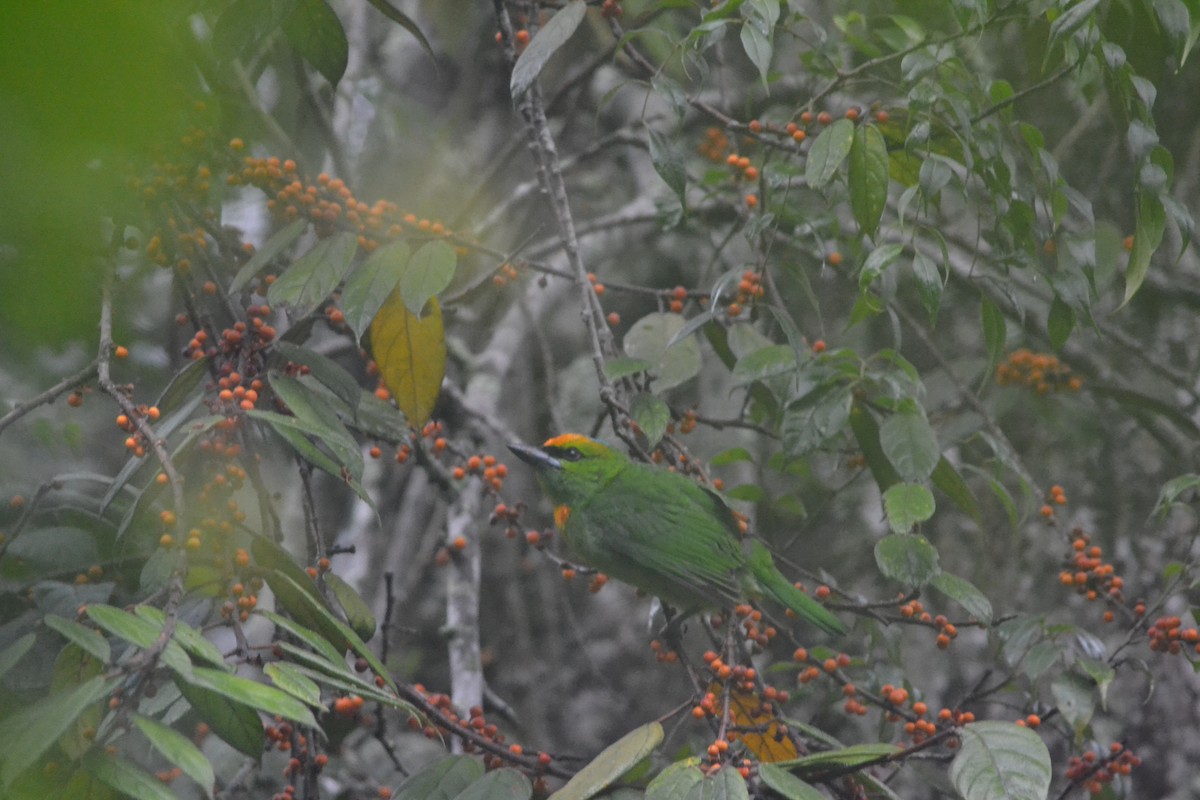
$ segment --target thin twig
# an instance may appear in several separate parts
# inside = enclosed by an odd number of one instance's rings
[[[37,407],[52,402],[61,395],[92,380],[97,374],[99,359],[93,359],[90,363],[78,372],[63,379],[55,385],[33,397],[15,404],[10,411],[0,418],[0,432],[17,420]]]

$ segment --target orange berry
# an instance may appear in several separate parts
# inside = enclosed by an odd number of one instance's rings
[[[890,118],[889,112],[885,110],[881,110],[876,113],[875,117],[877,122],[881,123],[887,123]]]
[[[528,43],[531,37],[528,30],[522,29],[515,32],[515,38],[517,42],[523,45]]]
[[[840,266],[843,260],[843,256],[837,251],[833,251],[827,256],[827,260],[830,265],[835,267]]]
[[[176,516],[174,512],[168,509],[160,512],[160,519],[165,526],[170,527],[174,526],[176,522]]]
[[[382,454],[382,449],[378,446],[372,446],[369,451],[370,458],[376,459],[380,458]]]
[[[128,348],[119,345],[114,348],[114,356],[119,359],[123,359],[127,357],[129,353]]]
[[[853,107],[848,109],[847,109],[844,115],[847,120],[855,121],[859,118],[860,114],[860,109]]]
[[[1039,513],[1045,518],[1051,518],[1054,514],[1054,509],[1049,505],[1044,505],[1040,508]]]
[[[1125,237],[1123,241],[1123,245],[1124,249],[1128,252],[1133,249],[1134,239],[1135,238],[1131,235]]]
[[[744,177],[748,180],[751,181],[757,180],[759,173],[756,167],[751,166],[746,168],[743,172]]]
[[[745,202],[748,208],[752,209],[756,207],[758,203],[758,198],[756,194],[748,194],[745,198]]]
[[[822,339],[818,339],[813,343],[811,348],[813,352],[818,354],[824,352],[827,348],[827,343]]]
[[[460,536],[455,537],[452,543],[453,548],[460,551],[465,550],[467,546],[467,541],[464,536],[458,535]]]
[[[607,315],[607,321],[609,325],[614,327],[620,324],[620,318],[619,314],[615,312],[612,312]]]
[[[832,115],[828,112],[824,111],[817,114],[817,122],[822,125],[829,125],[832,121]]]
[[[837,660],[833,658],[828,658],[823,662],[822,667],[826,673],[832,673],[836,672],[838,665]]]
[[[794,141],[798,143],[802,142],[806,139],[807,135],[804,130],[795,130],[791,135]]]

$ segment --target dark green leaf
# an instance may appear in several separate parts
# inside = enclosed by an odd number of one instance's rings
[[[265,684],[227,672],[203,667],[195,667],[190,678],[183,678],[185,683],[215,692],[235,702],[243,704],[269,715],[278,715],[303,725],[316,727],[316,721],[311,712],[305,705],[286,693]]]
[[[216,646],[202,635],[197,629],[177,618],[175,622],[174,638],[186,651],[218,668],[227,668],[224,656]],[[165,623],[165,614],[161,609],[146,605],[140,605],[135,608],[135,612],[138,616],[148,620],[161,628]]]
[[[122,677],[96,676],[71,689],[57,691],[37,701],[23,705],[10,716],[0,722],[0,741],[4,741],[4,747],[0,749],[0,788],[7,789],[19,775],[35,763],[68,729],[83,712],[106,696],[121,683]]]
[[[380,246],[371,253],[346,281],[342,295],[342,306],[347,324],[360,341],[391,291],[397,286],[409,265],[410,253],[409,245],[403,241],[395,241]]]
[[[397,9],[386,0],[368,0],[374,7],[394,22],[404,28],[416,38],[423,50],[433,59],[435,56],[428,40],[416,24],[410,17]]]
[[[964,579],[950,573],[941,572],[929,583],[932,587],[960,605],[972,616],[985,624],[990,624],[992,620],[993,610],[990,602],[986,596],[972,584]]]
[[[120,757],[102,752],[91,752],[83,760],[83,768],[101,781],[126,796],[138,800],[176,800],[176,795],[161,781],[135,764]]]
[[[827,385],[816,388],[801,398],[790,403],[785,410],[781,428],[784,451],[791,457],[799,457],[814,450],[843,430],[849,420],[852,400],[851,390],[845,385]]]
[[[1084,24],[1093,13],[1101,0],[1081,0],[1056,18],[1051,24],[1049,31],[1049,47],[1055,45],[1064,37],[1075,31]]]
[[[586,4],[584,0],[572,0],[557,11],[541,28],[518,58],[513,70],[510,82],[510,92],[514,102],[518,102],[540,74],[548,60],[576,31],[586,14]]]
[[[293,427],[273,412],[258,412],[257,418],[264,419],[277,428],[281,424],[312,436],[332,453],[339,468],[335,474],[339,478],[343,472],[355,480],[362,480],[363,458],[358,444],[331,406],[323,397],[298,379],[273,370],[269,380],[272,390],[286,405],[296,423]]]
[[[655,721],[634,729],[606,748],[590,762],[582,767],[565,785],[554,794],[555,800],[587,800],[618,781],[626,772],[648,755],[662,742],[664,732],[661,724]]]
[[[782,768],[773,763],[761,763],[759,767],[759,777],[765,785],[787,800],[825,800],[825,795],[814,787]]]
[[[46,626],[54,630],[92,655],[102,663],[107,664],[111,656],[111,651],[108,641],[95,630],[63,617],[51,614],[44,617],[43,621]]]
[[[190,739],[173,729],[155,720],[140,714],[133,714],[134,723],[154,748],[160,752],[167,760],[178,767],[201,787],[206,795],[212,799],[215,780],[213,768],[209,761]]]
[[[1133,244],[1126,275],[1126,284],[1123,305],[1127,304],[1141,286],[1148,272],[1151,257],[1161,243],[1165,228],[1165,211],[1159,196],[1142,191],[1138,191],[1135,204],[1136,220]]]
[[[1037,733],[1009,722],[983,721],[964,726],[960,731],[961,749],[950,765],[949,777],[961,796],[970,800],[1045,800],[1050,787],[1052,768],[1049,752]]]
[[[734,368],[732,374],[734,384],[740,386],[795,371],[797,364],[796,352],[790,345],[769,345],[753,351],[740,358]]]
[[[883,502],[886,516],[892,530],[899,534],[909,532],[916,525],[931,518],[935,510],[934,498],[929,490],[923,485],[910,483],[897,483],[886,490],[883,494]]]
[[[467,756],[449,756],[430,765],[412,775],[402,783],[394,796],[394,800],[452,800],[484,775],[484,768],[481,761]]]
[[[284,271],[268,290],[267,299],[272,306],[288,306],[296,319],[306,316],[324,302],[348,273],[358,246],[356,235],[349,232],[341,232],[321,241]]]
[[[1075,313],[1070,306],[1055,295],[1050,308],[1047,321],[1047,332],[1053,350],[1060,350],[1067,340],[1075,325],[1076,319]]]
[[[175,679],[175,684],[194,711],[220,739],[238,751],[257,760],[263,753],[264,731],[258,712],[243,703],[232,700],[222,694],[199,685],[187,682],[177,675]]]
[[[37,638],[36,633],[27,633],[0,651],[0,679],[6,674],[28,653],[35,643]]]
[[[355,409],[360,401],[363,391],[353,376],[335,361],[309,348],[284,341],[275,344],[276,351],[289,363],[309,367],[309,376],[327,388],[351,409]]]
[[[678,137],[668,136],[652,128],[648,130],[650,156],[655,170],[672,191],[676,194],[682,205],[686,205],[686,197],[687,177],[683,154],[678,143]]]
[[[989,362],[989,369],[993,368],[999,361],[1003,354],[1006,347],[1006,325],[1004,316],[998,307],[988,296],[980,294],[982,328]]]
[[[503,768],[486,773],[482,778],[475,781],[454,798],[454,800],[528,800],[532,795],[532,785],[525,775],[513,768]]]
[[[894,755],[900,751],[899,746],[883,743],[866,743],[817,753],[777,765],[783,768],[799,767],[810,771],[816,768],[827,768],[832,766],[849,767],[877,761]]]
[[[453,278],[457,265],[457,256],[453,248],[444,241],[434,240],[425,243],[413,253],[401,275],[398,286],[407,309],[416,316],[421,316],[429,300],[448,286]]]
[[[903,251],[903,244],[892,243],[878,247],[871,252],[864,264],[859,277],[859,285],[860,291],[864,291],[876,280],[893,264]]]
[[[699,345],[693,336],[678,336],[685,325],[685,319],[677,313],[653,312],[636,321],[625,335],[623,346],[627,356],[646,361],[653,365],[649,371],[655,376],[655,389],[660,392],[676,386],[695,376],[700,370],[702,363]]]
[[[939,459],[932,473],[931,478],[934,486],[950,497],[956,505],[978,523],[982,518],[982,513],[975,495],[952,464],[944,456]]]
[[[242,267],[235,276],[228,287],[228,294],[233,295],[239,293],[249,282],[255,276],[296,241],[306,230],[309,223],[307,219],[297,219],[284,228],[273,234],[264,244]],[[206,367],[206,363],[200,365]]]
[[[110,633],[143,649],[149,649],[155,645],[163,630],[163,625],[136,616],[115,607],[99,604],[87,605],[86,613],[96,624]],[[192,667],[190,660],[179,644],[172,638],[162,650],[160,658],[171,670],[184,675],[190,674]]]
[[[717,467],[739,462],[752,462],[753,458],[752,454],[744,448],[732,448],[722,451],[713,457],[710,461],[710,466]]]
[[[877,565],[884,576],[913,588],[919,588],[933,580],[940,572],[938,552],[923,536],[908,534],[890,534],[879,541],[875,548],[875,557]]]
[[[747,20],[741,27],[740,37],[744,52],[758,70],[764,89],[767,85],[767,76],[773,52],[772,36],[769,31],[765,32],[751,21]]]
[[[850,151],[848,176],[852,208],[855,219],[864,233],[869,236],[874,236],[886,205],[888,195],[889,169],[888,153],[882,134],[877,127],[867,123],[855,131]]]
[[[650,448],[654,448],[662,438],[670,421],[670,410],[662,400],[654,395],[646,393],[640,393],[632,399],[630,406],[630,414],[648,441]]]
[[[349,46],[345,32],[337,15],[324,0],[292,0],[293,5],[292,12],[283,20],[283,31],[294,48],[335,87],[343,75],[347,66]]]
[[[1077,734],[1081,734],[1090,722],[1095,710],[1096,691],[1094,683],[1089,679],[1072,672],[1066,672],[1055,678],[1051,685],[1051,692],[1057,708],[1067,722]]]
[[[374,635],[376,631],[376,620],[370,609],[358,593],[347,583],[333,572],[328,572],[325,576],[326,585],[329,589],[341,607],[350,626],[363,641],[369,641]]]
[[[880,430],[880,443],[883,451],[900,476],[907,480],[923,480],[932,474],[941,457],[936,435],[923,414],[916,410],[894,413],[885,421]]]
[[[685,800],[691,789],[703,780],[704,774],[695,764],[688,761],[677,761],[666,768],[647,785],[645,795],[645,800]]]
[[[935,324],[939,309],[944,286],[942,276],[935,263],[927,256],[918,250],[913,255],[912,268],[917,281],[918,291],[922,304],[930,318],[931,324]]]
[[[652,365],[647,361],[642,359],[626,357],[619,357],[606,362],[604,366],[604,372],[610,379],[615,381],[625,377],[647,371]]]
[[[805,177],[808,184],[815,189],[822,189],[833,179],[842,163],[850,153],[855,127],[851,121],[840,118],[816,137],[807,156]]]
[[[854,402],[849,419],[850,427],[877,484],[881,491],[899,482],[901,478],[885,455],[879,441],[879,427],[873,415],[865,405],[859,402]]]
[[[320,687],[307,675],[302,672],[296,665],[283,661],[268,663],[264,668],[264,672],[272,681],[276,687],[308,705],[316,708],[322,706]]]

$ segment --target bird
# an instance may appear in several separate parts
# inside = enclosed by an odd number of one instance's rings
[[[550,438],[538,447],[513,442],[508,449],[533,468],[543,491],[554,506],[554,520],[573,559],[654,596],[685,615],[708,610],[718,611],[751,600],[771,599],[831,636],[846,633],[846,626],[831,611],[792,584],[777,568],[769,550],[756,538],[742,535],[743,525],[718,493],[683,475],[636,461],[606,445],[581,434],[566,433]]]

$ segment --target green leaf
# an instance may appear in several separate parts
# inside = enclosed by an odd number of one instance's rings
[[[657,391],[661,392],[679,385],[693,377],[699,372],[702,363],[699,345],[692,336],[672,341],[685,324],[684,318],[677,313],[653,312],[636,321],[625,335],[623,345],[627,356],[649,362],[652,366],[649,371],[655,378],[654,386]]]
[[[263,750],[264,730],[258,712],[243,703],[232,700],[222,694],[199,685],[185,681],[181,676],[175,675],[175,684],[194,711],[220,739],[238,751],[256,760],[261,758]]]
[[[876,280],[896,261],[903,251],[904,245],[896,243],[892,243],[875,248],[866,259],[859,276],[859,289],[864,292]]]
[[[363,391],[354,377],[335,361],[307,347],[301,346],[285,341],[280,341],[275,344],[275,351],[289,363],[309,367],[309,377],[328,389],[351,409],[355,409],[362,399]],[[278,362],[274,366],[283,367]]]
[[[853,139],[855,127],[851,121],[841,118],[820,133],[813,142],[807,157],[805,177],[808,184],[815,189],[823,189],[835,176],[842,163],[849,155]]]
[[[647,371],[652,367],[651,363],[643,359],[626,357],[618,357],[605,363],[604,372],[610,379],[615,381],[625,377]]]
[[[349,232],[341,232],[319,242],[310,250],[281,274],[268,290],[267,299],[271,306],[289,306],[295,318],[305,317],[325,301],[348,273],[358,246],[356,235]]]
[[[176,800],[176,794],[153,775],[133,763],[118,756],[100,752],[92,752],[83,758],[82,766],[86,771],[122,794],[135,800]]]
[[[855,131],[849,155],[849,168],[848,175],[852,211],[856,220],[865,235],[873,236],[878,228],[888,198],[889,166],[887,149],[881,131],[874,124],[865,124]]]
[[[879,488],[882,492],[902,479],[885,455],[879,441],[879,427],[871,411],[862,402],[854,402],[849,419],[851,430]]]
[[[525,775],[513,768],[502,768],[487,773],[481,778],[471,784],[453,799],[455,800],[528,800],[532,795],[532,785]]]
[[[988,365],[989,371],[998,364],[1006,347],[1006,323],[1003,314],[995,303],[987,295],[980,294],[982,328],[988,357]]]
[[[918,250],[914,252],[912,267],[917,283],[918,291],[922,305],[929,316],[931,324],[935,325],[945,284],[941,274],[936,265],[928,256]]]
[[[825,795],[811,785],[775,764],[762,762],[759,766],[759,777],[766,786],[787,800],[825,800]]]
[[[733,385],[741,386],[773,377],[794,372],[797,365],[796,352],[790,345],[770,345],[754,350],[739,358],[732,372]]]
[[[348,278],[342,291],[342,306],[347,324],[355,334],[357,339],[361,340],[388,296],[397,286],[408,267],[411,253],[409,245],[403,241],[395,241],[383,245],[374,250]]]
[[[415,37],[424,51],[433,59],[435,58],[432,48],[424,34],[410,17],[397,9],[386,0],[368,0],[374,7],[394,22],[404,28]]]
[[[151,718],[138,714],[133,714],[134,723],[154,748],[160,752],[167,760],[178,767],[201,787],[209,798],[213,797],[215,778],[213,769],[207,758],[192,741],[177,731]]]
[[[0,651],[0,679],[9,672],[32,648],[37,638],[36,634],[31,632],[21,637]]]
[[[324,636],[292,619],[260,608],[256,613],[271,621],[279,628],[291,635],[321,656],[323,660],[333,667],[334,673],[352,674],[350,668],[345,662],[344,651],[337,648]]]
[[[929,583],[932,587],[960,605],[972,616],[986,625],[990,625],[993,618],[993,609],[989,600],[981,591],[968,581],[950,573],[941,572]]]
[[[890,526],[894,533],[900,534],[909,532],[915,525],[927,520],[932,516],[935,510],[935,503],[932,494],[924,485],[911,483],[897,483],[886,490],[883,494],[884,509]]]
[[[851,767],[873,762],[892,756],[901,751],[898,746],[885,743],[864,743],[843,748],[821,752],[790,761],[777,763],[777,767],[786,768],[799,767],[811,772],[814,768],[843,767]]]
[[[938,551],[923,536],[908,534],[891,534],[886,536],[877,543],[874,550],[877,565],[884,576],[913,588],[920,588],[935,578],[940,572]]]
[[[333,474],[340,478],[347,474],[355,481],[361,480],[364,466],[362,454],[357,442],[325,398],[297,378],[272,370],[269,379],[270,387],[285,404],[293,416],[289,418],[271,411],[255,411],[255,418],[268,422],[278,432],[281,428],[289,433],[306,434],[313,437],[332,454],[338,467]],[[290,442],[294,438],[283,434]]]
[[[292,0],[292,11],[283,21],[283,31],[294,48],[335,87],[343,75],[347,66],[349,47],[345,32],[337,15],[324,0]]]
[[[420,317],[430,299],[446,288],[453,278],[457,265],[457,256],[453,248],[444,241],[434,240],[424,244],[412,255],[400,278],[398,286],[406,307],[413,315]]]
[[[449,756],[430,765],[412,775],[402,783],[394,796],[394,800],[452,800],[484,775],[483,763],[476,759],[466,756]]]
[[[586,9],[585,0],[570,0],[543,25],[518,58],[513,70],[510,82],[510,92],[514,102],[518,102],[538,77],[548,60],[575,32],[585,17]]]
[[[1021,672],[1033,680],[1038,680],[1041,675],[1061,658],[1065,650],[1063,646],[1051,641],[1043,641],[1035,644],[1027,651],[1020,663]]]
[[[1187,7],[1179,0],[1154,0],[1154,9],[1160,25],[1170,44],[1177,61],[1181,65],[1187,53],[1188,41],[1192,32],[1192,21]]]
[[[851,390],[846,385],[822,385],[789,404],[785,410],[781,426],[781,432],[784,450],[789,457],[800,457],[816,449],[843,430],[849,420],[852,400]]]
[[[906,410],[891,415],[880,428],[880,443],[884,453],[902,478],[909,480],[923,480],[931,475],[942,457],[935,433],[923,414],[916,410]]]
[[[949,778],[962,797],[968,800],[1045,800],[1050,786],[1052,769],[1049,752],[1040,737],[1030,729],[1006,722],[982,721],[964,726],[960,731],[961,749],[950,765]]]
[[[44,617],[43,621],[46,626],[54,630],[92,655],[102,663],[107,664],[111,657],[111,651],[108,641],[95,630],[60,616],[49,614]]]
[[[120,676],[107,678],[98,675],[69,690],[57,691],[32,703],[24,704],[10,716],[0,722],[0,741],[4,742],[4,747],[0,749],[0,788],[8,789],[17,777],[36,762],[71,726],[84,711],[111,693],[124,679]]]
[[[1136,223],[1132,249],[1126,274],[1126,286],[1122,306],[1128,303],[1139,289],[1147,274],[1151,257],[1161,243],[1165,229],[1165,213],[1163,205],[1157,195],[1138,190],[1135,202]]]
[[[192,676],[183,678],[185,682],[216,693],[269,715],[278,715],[303,725],[316,727],[317,723],[311,712],[304,704],[278,689],[238,675],[204,667],[194,667]]]
[[[1157,513],[1160,519],[1164,519],[1166,514],[1174,505],[1180,496],[1186,492],[1200,487],[1200,474],[1188,473],[1169,480],[1161,488],[1153,513]],[[4,671],[0,669],[0,676]]]
[[[974,493],[951,463],[943,456],[939,460],[933,471],[931,478],[934,485],[953,500],[956,505],[977,523],[982,521],[982,512]]]
[[[268,663],[264,668],[264,673],[269,676],[276,687],[308,705],[318,709],[322,704],[320,686],[294,664],[280,661]]]
[[[163,630],[163,625],[146,620],[114,607],[100,604],[87,605],[86,613],[96,624],[110,633],[143,649],[148,649],[154,646]],[[192,671],[191,661],[180,645],[172,638],[161,652],[162,662],[175,672],[186,675]]]
[[[1056,706],[1066,722],[1071,725],[1077,735],[1081,735],[1089,724],[1094,714],[1096,695],[1095,686],[1091,680],[1073,672],[1065,672],[1055,678],[1051,685],[1051,690]]]
[[[645,800],[685,800],[691,789],[703,780],[704,774],[698,767],[694,759],[689,759],[671,764],[655,777],[646,787]]]
[[[734,765],[726,765],[714,773],[708,775],[690,790],[687,796],[687,800],[749,800],[749,793],[744,779]]]
[[[374,635],[376,631],[376,620],[370,609],[357,591],[337,575],[331,572],[327,572],[324,578],[327,586],[341,607],[350,626],[363,641],[369,641]]]
[[[1107,692],[1116,674],[1114,669],[1105,662],[1088,658],[1077,658],[1076,664],[1096,685],[1101,701],[1101,709],[1106,711]]]
[[[1066,342],[1076,323],[1076,316],[1074,310],[1056,295],[1053,300],[1048,314],[1047,325],[1047,332],[1053,349],[1059,352]]]
[[[718,467],[740,462],[753,462],[753,455],[745,448],[737,447],[722,451],[715,455],[710,461],[710,466],[714,467]]]
[[[666,135],[650,127],[648,133],[649,151],[653,167],[657,173],[678,198],[681,204],[686,206],[686,198],[687,176],[683,153],[678,144],[678,137]]]
[[[740,38],[745,53],[758,70],[764,89],[767,87],[767,77],[773,53],[773,47],[771,31],[765,32],[751,20],[747,20],[741,27]]]
[[[664,733],[661,724],[655,721],[634,729],[606,748],[590,762],[582,767],[565,785],[551,796],[551,800],[587,800],[613,784],[630,769],[654,750],[662,741]]]
[[[668,407],[661,399],[654,395],[646,393],[640,393],[632,399],[630,406],[630,414],[646,438],[651,448],[655,447],[662,438],[670,421],[670,411]]]
[[[296,241],[306,230],[309,223],[307,219],[297,219],[284,228],[274,233],[254,255],[242,266],[229,285],[227,292],[231,295],[239,293],[249,282],[255,276]]]
[[[1082,0],[1056,18],[1050,25],[1047,51],[1062,39],[1081,27],[1093,13],[1101,0]]]
[[[343,639],[341,629],[335,624],[332,615],[325,609],[324,602],[313,581],[288,552],[265,536],[257,535],[251,541],[251,550],[256,564],[262,571],[262,575],[276,597],[279,608],[286,611],[301,625],[318,633],[333,652],[343,653],[347,645]]]

